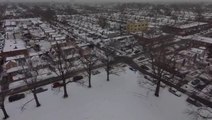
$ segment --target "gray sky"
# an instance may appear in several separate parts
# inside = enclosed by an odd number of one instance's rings
[[[9,1],[13,2],[18,1],[30,2],[31,1],[35,2],[38,1],[36,2],[49,1],[53,1],[64,2],[68,1],[83,2],[212,2],[212,0],[0,0],[1,1],[7,2]]]

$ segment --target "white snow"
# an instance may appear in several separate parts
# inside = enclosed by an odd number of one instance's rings
[[[193,27],[207,24],[208,23],[200,22],[191,22],[193,23],[186,24],[179,26],[178,27],[182,29],[190,28]]]
[[[37,94],[42,106],[38,108],[35,107],[35,102],[33,101],[26,105],[24,111],[19,110],[23,104],[33,98],[31,94],[27,95],[25,99],[17,101],[13,103],[8,103],[6,100],[6,108],[10,116],[9,120],[75,120],[190,120],[190,117],[184,112],[191,106],[188,106],[185,100],[187,96],[178,97],[168,92],[167,88],[161,89],[160,98],[154,97],[154,92],[149,89],[140,86],[138,83],[144,81],[143,75],[130,71],[127,66],[126,72],[121,72],[119,76],[111,75],[111,81],[109,82],[106,81],[106,74],[104,70],[100,70],[101,74],[96,75],[92,77],[92,88],[83,87],[76,83],[68,84],[68,92],[69,96],[66,100],[62,98],[63,94],[63,90],[62,87],[60,93],[58,89],[52,90],[50,85],[45,87],[49,88],[47,92]],[[151,86],[150,83],[148,88]],[[156,88],[154,86],[152,89]],[[2,117],[2,112],[0,114]]]
[[[212,118],[212,112],[210,108],[199,108],[198,111],[199,109],[199,114],[202,116],[206,118]]]
[[[21,50],[25,50],[26,49],[25,42],[23,40],[19,39],[7,39],[9,40],[5,40],[5,45],[3,51],[6,52],[14,51]]]
[[[9,88],[12,89],[26,85],[27,84],[23,81],[17,81],[13,82],[9,84]]]
[[[6,61],[14,60],[24,58],[26,56],[22,55],[15,55],[17,56],[8,57],[7,56]]]
[[[193,37],[192,41],[193,40],[205,43],[212,44],[212,38],[208,37],[198,36],[197,36]]]

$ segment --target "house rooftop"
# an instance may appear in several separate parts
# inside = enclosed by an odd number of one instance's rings
[[[198,36],[197,36],[193,37],[192,41],[193,40],[205,43],[212,44],[212,38],[208,37]]]
[[[200,22],[191,22],[193,23],[184,24],[176,27],[183,29],[190,28],[197,26],[204,25],[208,23]]]
[[[26,57],[23,55],[17,55],[12,57],[7,57],[6,60],[7,61],[19,59]]]
[[[22,50],[26,49],[26,46],[24,41],[20,39],[7,39],[6,38],[4,47],[3,52],[7,52],[12,51]]]

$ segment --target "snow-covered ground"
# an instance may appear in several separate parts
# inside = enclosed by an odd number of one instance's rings
[[[131,71],[127,66],[125,72],[121,72],[118,76],[116,75],[111,75],[111,81],[109,82],[106,81],[106,72],[100,69],[101,73],[94,76],[92,76],[92,88],[83,87],[77,83],[72,83],[68,85],[68,89],[69,97],[65,99],[62,98],[63,94],[63,89],[59,90],[59,89],[52,90],[50,85],[46,86],[48,89],[48,91],[38,94],[38,97],[42,106],[38,108],[35,107],[35,102],[33,101],[26,105],[24,110],[22,112],[21,109],[22,105],[33,98],[32,94],[28,94],[27,97],[22,100],[11,103],[6,102],[6,108],[10,117],[8,120],[191,120],[191,117],[184,112],[188,109],[192,107],[185,102],[186,96],[178,97],[169,92],[168,92],[167,88],[161,89],[161,93],[159,98],[154,97],[154,92],[149,89],[142,87],[137,83],[142,83],[142,86],[146,86],[143,76],[136,72]],[[1,118],[2,117],[2,113],[0,113]]]

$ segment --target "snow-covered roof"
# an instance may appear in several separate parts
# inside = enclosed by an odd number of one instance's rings
[[[48,25],[44,23],[42,24],[39,25],[39,26],[44,29],[44,28],[48,28]]]
[[[13,20],[5,20],[5,24],[4,25],[5,27],[10,26],[16,26],[16,22]]]
[[[44,54],[43,53],[43,51],[39,51],[41,52],[33,52],[29,53],[29,56],[36,56]]]
[[[15,60],[9,60],[11,61],[7,61],[4,65],[5,66],[9,64],[10,62],[18,64],[17,63]]]
[[[74,48],[76,47],[71,45],[69,46],[62,47],[62,50],[65,50]]]
[[[25,66],[21,67],[23,66],[17,66],[19,67],[14,67],[7,70],[7,73],[10,73],[15,72],[21,70],[23,70],[23,67],[25,69],[29,67]]]
[[[197,36],[193,37],[192,41],[193,40],[206,43],[211,44],[212,44],[212,38],[208,37],[198,36]]]
[[[26,49],[26,46],[24,41],[20,39],[9,39],[5,40],[5,45],[3,51],[3,52],[7,52],[12,51],[22,50]]]
[[[51,47],[51,46],[50,42],[43,40],[39,42],[40,47],[41,51],[48,51]]]
[[[33,19],[30,21],[34,24],[41,24],[43,22],[38,19]]]
[[[7,57],[6,60],[7,61],[18,59],[26,57],[23,55],[15,55],[17,56]]]
[[[191,57],[194,57],[195,54],[197,54],[189,50],[183,50],[179,52],[179,54]]]
[[[39,29],[31,29],[30,32],[33,36],[42,37],[44,36],[44,32]]]
[[[5,31],[16,31],[20,28],[19,27],[15,27],[9,26],[5,28]]]
[[[212,85],[211,84],[207,86],[201,91],[202,92],[198,95],[203,96],[207,95],[211,96],[212,90]]]
[[[56,31],[50,28],[47,29],[44,29],[44,32],[47,33],[54,33]]]
[[[204,50],[197,48],[191,48],[191,51],[198,54],[202,54],[204,51]]]
[[[66,43],[66,41],[54,41],[50,43],[52,44],[50,45],[62,44],[62,43]]]
[[[207,24],[208,23],[200,22],[193,22],[191,23],[178,26],[178,28],[184,29],[193,27]]]
[[[12,77],[14,79],[12,80],[17,80],[21,79],[25,77],[24,74],[18,74]]]
[[[66,36],[57,36],[59,37],[55,37],[56,42],[57,41],[64,40],[66,39]]]
[[[24,81],[15,81],[17,82],[13,82],[9,84],[9,88],[12,89],[23,86],[26,84]]]
[[[121,38],[121,40],[124,39],[125,39],[131,36],[132,35],[128,35],[124,36],[120,36],[112,38],[115,40],[120,40]]]
[[[7,19],[4,21],[13,21],[18,22],[31,21],[40,21],[40,18],[20,18],[16,19]]]
[[[56,32],[53,32],[48,34],[52,36],[52,37],[61,36],[61,35]]]

